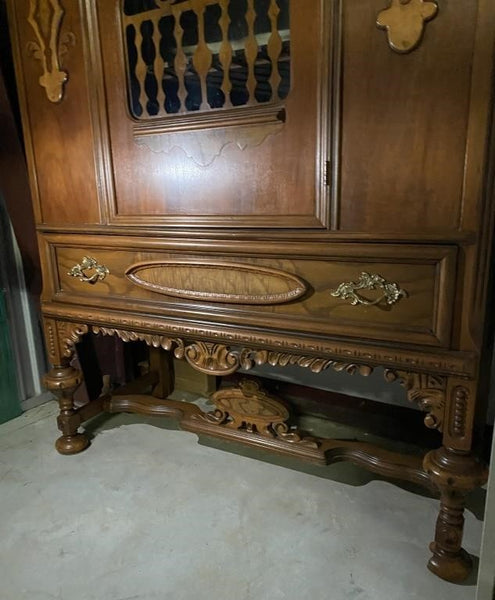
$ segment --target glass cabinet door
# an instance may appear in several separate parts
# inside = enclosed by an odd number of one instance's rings
[[[143,120],[198,111],[208,111],[279,102],[287,97],[290,87],[290,25],[289,0],[239,0],[235,2],[221,1],[160,3],[125,0],[123,18],[126,52],[130,111],[134,118]]]
[[[322,198],[321,159],[322,64],[325,60],[326,40],[322,30],[323,5],[319,0],[116,0],[99,3],[99,22],[110,131],[114,193],[110,208],[111,221],[126,224],[217,226],[224,227],[326,227],[326,209]]]

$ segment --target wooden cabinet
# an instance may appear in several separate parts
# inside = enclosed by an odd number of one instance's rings
[[[174,416],[184,429],[235,440],[322,463],[345,458],[382,473],[422,483],[439,491],[442,500],[429,568],[445,579],[458,582],[468,574],[471,561],[461,548],[463,502],[467,493],[486,479],[473,453],[476,413],[482,420],[490,330],[486,324],[493,217],[492,87],[495,9],[489,0],[87,0],[9,0],[10,18],[44,280],[42,302],[48,351],[53,366],[45,382],[60,398],[58,451],[69,454],[83,450],[89,442],[78,426],[100,410],[125,410]],[[222,376],[260,364],[299,365],[317,372],[329,368],[365,375],[382,366],[388,381],[401,380],[409,396],[426,413],[425,424],[441,432],[441,446],[422,461],[361,444],[309,438],[291,427],[287,406],[252,383],[214,395],[217,412],[205,414],[195,407],[142,395],[106,395],[78,410],[71,397],[82,376],[69,364],[76,342],[89,331],[147,343],[174,353],[201,371]]]

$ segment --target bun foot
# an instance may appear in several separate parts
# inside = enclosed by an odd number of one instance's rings
[[[83,434],[78,433],[73,435],[62,436],[56,440],[55,447],[59,453],[65,455],[69,455],[76,454],[81,452],[87,448],[89,444],[89,439]]]
[[[459,583],[464,581],[469,575],[472,569],[473,563],[469,554],[463,548],[455,555],[450,554],[439,548],[435,542],[432,542],[429,549],[434,553],[428,563],[428,569],[441,578],[452,583]]]

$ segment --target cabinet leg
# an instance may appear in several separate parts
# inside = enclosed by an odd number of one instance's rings
[[[472,568],[472,561],[470,556],[462,547],[465,499],[468,493],[485,482],[487,478],[486,468],[479,464],[473,455],[465,453],[458,453],[451,449],[443,447],[427,454],[424,460],[424,466],[434,485],[440,490],[440,510],[436,525],[435,538],[429,547],[433,554],[428,563],[428,568],[441,578],[451,582],[457,583],[466,579]]]
[[[78,432],[78,428],[80,424],[80,420],[74,409],[73,394],[81,382],[82,378],[81,372],[68,365],[59,366],[53,367],[44,378],[44,382],[47,388],[55,394],[59,403],[60,411],[57,421],[58,427],[62,433],[62,436],[56,440],[55,446],[58,452],[65,455],[75,454],[80,452],[86,448],[89,444],[87,436]]]
[[[152,395],[157,398],[163,399],[168,397],[174,391],[174,370],[172,354],[171,353],[160,348],[156,348],[150,347],[149,351],[150,359],[150,370],[159,374],[159,380],[152,392]]]

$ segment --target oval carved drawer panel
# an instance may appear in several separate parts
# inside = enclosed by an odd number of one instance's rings
[[[448,347],[451,335],[457,253],[456,246],[364,243],[298,242],[263,242],[262,252],[256,242],[220,242],[210,245],[216,250],[202,251],[197,243],[180,240],[147,240],[142,238],[72,235],[69,246],[63,234],[43,235],[53,274],[52,285],[45,288],[45,300],[157,315],[164,318],[198,321],[226,322],[235,325],[322,336],[375,340]],[[92,284],[69,274],[85,255],[108,269],[108,275]],[[90,270],[85,273],[89,277],[94,273]]]
[[[289,273],[275,269],[240,263],[168,261],[153,261],[134,264],[126,270],[125,275],[135,284],[148,290],[183,299],[239,304],[258,305],[283,304],[303,296],[307,291],[307,286],[301,279]]]

